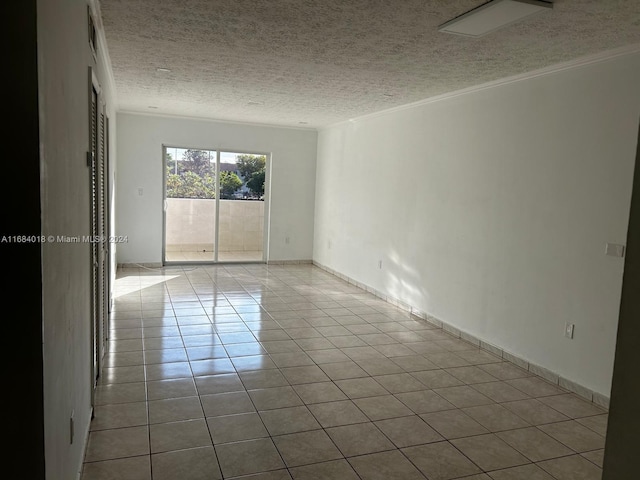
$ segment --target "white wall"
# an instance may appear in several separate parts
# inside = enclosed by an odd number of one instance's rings
[[[128,243],[118,244],[118,263],[157,263],[162,261],[162,202],[163,177],[162,145],[267,153],[271,154],[271,186],[269,194],[270,216],[269,260],[310,260],[312,255],[315,182],[315,166],[317,133],[312,130],[271,127],[189,119],[118,113],[117,235],[128,235]],[[141,187],[144,191],[141,197],[138,192]],[[287,236],[290,243],[284,243]]]
[[[314,260],[465,331],[604,395],[609,395],[624,260],[603,255],[605,242],[625,243],[640,104],[640,57],[638,53],[476,91],[333,126],[320,132],[318,143]],[[576,324],[573,341],[563,337],[566,321]]]
[[[112,95],[104,62],[95,60],[89,48],[87,26],[87,3],[83,0],[39,0],[37,4],[38,18],[38,53],[42,235],[90,235],[90,200],[89,171],[86,165],[86,153],[89,149],[89,66],[93,66],[103,89],[102,97],[110,108],[112,133],[115,129]],[[91,414],[91,387],[90,370],[92,362],[90,333],[91,271],[89,243],[68,244],[47,242],[42,245],[42,272],[45,444],[46,474],[49,479],[77,479],[81,467]],[[75,440],[70,444],[70,417],[73,411],[75,424]]]

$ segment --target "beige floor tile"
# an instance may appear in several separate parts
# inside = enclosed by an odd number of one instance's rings
[[[249,475],[240,477],[238,480],[293,480],[288,470],[284,469],[279,469],[281,470],[276,470]]]
[[[497,378],[476,366],[463,366],[465,367],[449,368],[444,370],[458,379],[468,385],[473,384],[491,382],[495,382]]]
[[[604,455],[605,449],[593,450],[595,451],[586,452],[581,454],[582,456],[590,461],[600,468],[603,468],[604,459]]]
[[[569,418],[541,402],[537,399],[530,399],[504,403],[501,405],[514,413],[532,425],[538,425],[569,420]]]
[[[519,466],[490,472],[489,475],[493,480],[555,480],[551,476],[538,466],[533,464],[529,464],[527,465]]]
[[[415,416],[403,417],[378,421],[374,424],[399,448],[435,442],[445,440],[438,433],[419,417]]]
[[[431,390],[422,390],[416,392],[400,393],[395,395],[397,399],[398,399],[408,407],[416,414],[421,414],[445,410],[454,409],[455,406],[433,391]]]
[[[305,352],[300,351],[298,352],[274,353],[270,353],[271,358],[274,362],[279,368],[315,365],[313,359]]]
[[[133,427],[96,431],[90,433],[85,456],[85,461],[90,462],[137,456],[142,455],[149,454],[149,433],[147,425],[146,426]]]
[[[440,442],[426,445],[405,448],[401,450],[417,468],[430,480],[445,480],[456,479],[474,474],[481,473],[481,470],[448,442]]]
[[[235,392],[207,395],[201,395],[200,398],[206,417],[210,417],[228,415],[242,413],[255,412],[255,408],[247,392]]]
[[[529,463],[528,459],[495,435],[491,434],[450,440],[452,444],[466,456],[485,471],[511,467]]]
[[[94,409],[94,417],[89,428],[93,431],[108,429],[145,425],[148,423],[147,412],[147,405],[143,402],[129,403],[112,405],[96,406]]]
[[[332,363],[338,363],[345,362],[351,360],[340,350],[336,348],[332,349],[315,350],[307,352],[309,356],[317,365]]]
[[[144,366],[139,365],[137,366],[130,366],[108,367],[103,368],[98,383],[99,385],[118,384],[140,382],[144,382],[145,376]]]
[[[204,415],[199,397],[192,397],[176,398],[152,401],[148,402],[149,408],[149,424],[163,423],[193,419],[203,418]]]
[[[403,454],[398,451],[388,451],[349,458],[348,461],[358,474],[362,480],[423,480],[426,478],[420,472]]]
[[[553,395],[563,394],[565,391],[558,387],[538,377],[529,377],[527,378],[520,378],[511,380],[507,380],[507,383],[522,391],[532,397],[536,398]]]
[[[434,370],[438,370],[440,367],[428,360],[424,357],[420,355],[404,355],[400,357],[393,357],[391,360],[397,365],[405,372],[418,372]]]
[[[247,390],[268,388],[284,386],[288,386],[289,384],[287,380],[278,369],[268,369],[266,370],[251,371],[245,372],[240,372],[239,375],[243,385]]]
[[[147,395],[149,401],[174,398],[195,396],[198,394],[196,390],[194,382],[192,378],[185,378],[181,379],[173,379],[153,381],[147,382]]]
[[[373,421],[391,418],[414,415],[412,414],[414,413],[395,397],[390,395],[381,396],[356,399],[353,401],[357,405],[359,409],[363,411],[367,417]]]
[[[368,422],[368,417],[350,400],[339,401],[308,405],[308,408],[323,427],[330,427]]]
[[[450,352],[444,353],[428,353],[424,356],[433,363],[440,368],[451,368],[468,366],[472,365],[472,363],[455,354]]]
[[[596,415],[598,416],[586,417],[576,419],[577,422],[583,425],[597,433],[603,436],[606,436],[608,421],[608,414]]]
[[[453,387],[449,387],[432,389],[434,392],[443,397],[455,406],[461,408],[482,405],[493,404],[493,401],[479,392],[468,386],[457,386]]]
[[[367,344],[354,335],[344,335],[346,336],[332,337],[327,338],[335,347],[340,348],[345,348],[361,346],[365,346]]]
[[[226,358],[229,356],[226,349],[221,345],[212,345],[210,346],[190,347],[186,348],[186,351],[189,361],[195,361],[211,359]]]
[[[353,361],[348,362],[334,363],[321,365],[321,368],[330,379],[334,381],[357,378],[368,377],[368,374]],[[341,337],[333,337],[337,339]]]
[[[304,366],[281,368],[282,373],[286,378],[290,384],[294,385],[299,384],[314,383],[328,381],[331,379],[318,366],[314,365]]]
[[[176,336],[174,337],[169,337],[147,338],[142,340],[144,347],[144,351],[155,350],[176,349],[180,349],[185,346],[180,336]]]
[[[234,373],[229,374],[224,374],[209,376],[203,376],[195,378],[196,387],[199,395],[204,395],[235,392],[241,392],[245,390],[244,386],[238,375]]]
[[[475,384],[471,387],[498,403],[528,399],[530,397],[523,392],[502,381],[494,382]]]
[[[360,455],[395,449],[394,444],[372,423],[357,424],[328,428],[326,431],[336,445],[345,457]]]
[[[95,394],[95,405],[98,406],[112,404],[142,402],[146,401],[146,390],[144,382],[140,382],[136,383],[131,383],[104,385],[96,387]]]
[[[521,418],[499,404],[492,404],[490,405],[484,405],[473,407],[463,408],[462,411],[474,419],[492,432],[528,427],[530,425]]]
[[[199,360],[190,362],[190,366],[194,376],[207,376],[220,374],[235,373],[236,369],[232,361],[237,359],[217,358],[215,359]],[[239,357],[242,358],[254,358],[252,357]]]
[[[335,383],[348,397],[352,399],[375,396],[388,395],[388,391],[371,377],[365,378],[355,378],[335,381]]]
[[[83,466],[82,480],[151,480],[151,467],[149,455],[89,463],[85,463]]]
[[[439,433],[445,438],[450,439],[483,434],[488,433],[487,429],[460,410],[450,410],[445,411],[419,415],[424,420]]]
[[[518,429],[497,433],[497,436],[524,455],[531,461],[536,462],[573,454],[573,451],[544,433],[540,430],[534,427]]]
[[[427,387],[431,389],[465,385],[460,380],[443,370],[439,369],[435,370],[412,372],[412,376],[417,379]]]
[[[118,296],[109,352],[96,394],[95,418],[92,422],[88,459],[138,454],[137,448],[145,448],[143,456],[88,462],[85,469],[97,479],[126,477],[121,468],[129,463],[138,478],[150,480],[152,461],[154,478],[221,478],[212,444],[220,456],[226,476],[242,476],[242,480],[340,479],[519,480],[564,480],[592,474],[601,465],[607,421],[606,411],[476,346],[462,340],[310,265],[275,266],[234,264],[172,270],[170,281],[151,285],[145,269],[129,269],[124,281],[135,283],[136,293]],[[498,468],[484,472],[444,438],[451,441],[484,468]],[[113,440],[126,431],[135,432],[120,441]],[[102,438],[106,445],[111,438],[112,446],[97,448]],[[552,475],[530,462],[539,461]],[[573,457],[570,447],[582,454]],[[524,460],[526,464],[505,467]]]
[[[541,462],[536,464],[552,475],[556,480],[600,480],[602,475],[602,470],[588,460],[578,455],[560,458]]]
[[[122,366],[143,365],[144,363],[144,355],[143,351],[134,351],[132,352],[111,352],[105,355],[104,361],[104,365],[110,367]]]
[[[268,437],[269,435],[260,417],[257,413],[244,413],[240,414],[222,416],[207,418],[207,422],[214,444],[228,443],[233,442]]]
[[[257,342],[247,343],[226,345],[224,347],[229,357],[236,357],[247,356],[262,355],[267,353],[263,347]]]
[[[329,437],[324,431],[320,430],[305,432],[280,436],[273,439],[276,446],[288,467],[293,467],[339,459],[344,458]]]
[[[332,382],[322,382],[320,383],[315,383],[295,385],[293,388],[303,401],[306,404],[310,404],[335,401],[347,399],[347,396]]]
[[[357,364],[371,376],[385,375],[405,372],[403,368],[393,361],[376,352],[383,358],[373,358],[353,359]]]
[[[207,425],[204,419],[175,422],[150,425],[149,432],[151,447],[151,453],[159,453],[169,451],[208,446],[212,444],[211,439]]]
[[[303,405],[302,401],[293,388],[289,386],[277,387],[274,388],[251,390],[247,392],[258,410],[265,410]]]
[[[322,428],[321,427],[309,410],[303,406],[299,406],[265,411],[259,413],[270,435],[274,436],[318,429]]]
[[[477,366],[485,371],[500,380],[509,380],[519,378],[532,377],[531,373],[509,362],[501,362],[497,363],[491,363]]]
[[[146,365],[146,377],[147,381],[151,381],[158,380],[176,378],[190,378],[192,375],[192,371],[188,362],[177,362],[175,363],[162,363],[150,365]]]
[[[346,460],[336,460],[327,462],[293,468],[290,470],[294,480],[360,480],[358,476],[350,465]]]
[[[215,453],[212,446],[154,454],[151,457],[152,468],[153,474],[153,480],[173,480],[177,479],[186,480],[214,480],[222,478]]]
[[[605,413],[604,409],[592,403],[585,401],[573,394],[552,396],[541,398],[540,401],[564,414],[571,418],[577,418],[598,415]]]
[[[604,448],[605,438],[575,421],[561,422],[539,426],[540,429],[557,440],[575,451],[580,453]]]
[[[309,339],[300,339],[295,342],[299,348],[305,351],[310,352],[315,350],[324,349],[332,349],[336,347],[329,339],[325,338],[311,338]]]
[[[377,345],[373,347],[379,352],[382,353],[385,357],[397,359],[397,357],[414,356],[416,353],[404,345],[400,343],[394,343],[396,344]],[[394,338],[393,334],[390,334],[391,337]]]
[[[284,464],[271,439],[265,438],[240,442],[223,444],[215,447],[224,478],[258,473],[272,470],[276,470],[284,468]]]
[[[399,393],[420,391],[424,389],[424,385],[408,373],[402,373],[398,374],[392,374],[373,377],[375,381],[381,385],[389,392],[395,394]]]

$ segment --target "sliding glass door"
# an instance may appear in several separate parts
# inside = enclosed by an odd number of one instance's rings
[[[267,155],[165,146],[163,150],[164,170],[164,263],[204,262],[233,262],[264,261],[265,193]]]

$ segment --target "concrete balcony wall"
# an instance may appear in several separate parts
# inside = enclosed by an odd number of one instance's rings
[[[201,199],[167,198],[166,247],[167,252],[192,252],[213,251],[215,235],[215,209],[216,201],[212,199]],[[219,252],[244,251],[261,251],[263,247],[264,217],[264,201],[230,200],[220,200],[219,219]]]

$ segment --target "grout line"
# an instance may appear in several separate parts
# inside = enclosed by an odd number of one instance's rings
[[[527,370],[552,383],[560,386],[560,378],[565,385],[573,387],[571,388],[564,387],[586,400],[608,410],[609,397],[589,389],[577,383],[567,379],[545,368],[529,362],[500,348],[492,345],[476,337],[430,315],[400,301],[375,290],[365,285],[365,290],[370,291],[379,298],[409,312],[412,316],[440,327],[443,331],[474,345],[478,342],[481,349],[500,356],[507,361],[521,367],[526,364]],[[337,277],[352,283],[358,282],[327,267],[314,260],[313,265]]]

